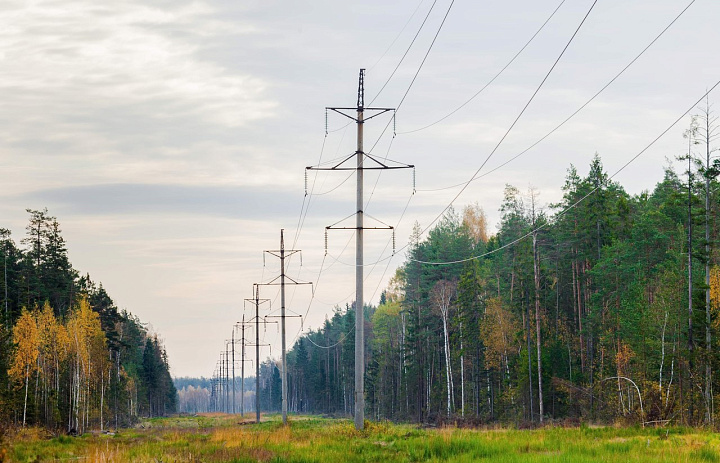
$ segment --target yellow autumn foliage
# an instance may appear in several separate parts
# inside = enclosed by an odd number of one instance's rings
[[[717,316],[720,311],[720,267],[716,266],[712,266],[710,270],[710,276],[709,280],[710,286],[710,291],[711,309],[715,315],[713,324],[715,328],[720,328],[720,317]]]
[[[484,212],[477,202],[475,204],[466,206],[463,211],[463,224],[476,244],[480,242],[487,243],[488,239],[487,224],[487,220]]]
[[[82,298],[76,310],[73,311],[67,323],[68,353],[81,365],[84,374],[89,377],[93,374],[92,363],[102,363],[105,359],[107,350],[105,334],[102,330],[99,315],[91,309],[90,305],[87,298]]]
[[[32,313],[25,308],[23,308],[21,315],[13,329],[12,340],[16,347],[8,374],[13,380],[25,383],[28,374],[34,373],[37,369],[37,361],[39,353],[40,343],[39,330],[35,318]]]
[[[622,342],[619,346],[618,350],[616,353],[615,357],[617,368],[619,374],[627,374],[628,369],[630,362],[635,355],[635,354],[629,344]]]
[[[514,333],[518,330],[518,324],[516,319],[513,315],[503,304],[502,299],[497,297],[488,299],[484,316],[480,326],[480,332],[486,347],[486,363],[489,368],[493,368],[500,369],[507,360],[506,357],[511,350],[514,337]]]

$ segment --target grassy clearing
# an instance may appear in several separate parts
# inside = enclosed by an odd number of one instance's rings
[[[603,427],[599,428],[547,428],[529,431],[511,430],[475,430],[451,428],[421,429],[414,426],[385,423],[369,423],[365,432],[356,432],[351,421],[317,418],[295,419],[285,428],[275,416],[260,424],[245,423],[236,416],[213,415],[147,420],[136,428],[124,430],[113,436],[89,434],[76,438],[63,436],[51,438],[38,429],[24,430],[11,436],[6,443],[6,459],[16,462],[55,461],[134,462],[383,462],[558,462],[720,462],[720,436],[709,432],[685,428],[655,429]]]

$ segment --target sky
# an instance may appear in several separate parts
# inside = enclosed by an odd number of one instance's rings
[[[397,253],[392,255],[391,234],[384,229],[365,232],[365,301],[376,305],[387,281],[404,261],[404,249],[414,223],[427,228],[451,203],[459,211],[470,203],[482,206],[495,233],[505,184],[537,189],[546,208],[561,197],[561,187],[571,163],[584,176],[594,154],[599,154],[607,171],[633,195],[653,188],[669,165],[688,148],[683,136],[702,96],[719,81],[720,3],[714,0],[497,0],[477,1],[430,0],[341,2],[326,0],[161,1],[5,0],[0,6],[0,172],[0,226],[10,228],[19,243],[29,216],[24,210],[45,208],[60,221],[73,267],[102,283],[119,307],[136,315],[164,340],[174,376],[211,376],[235,322],[251,317],[252,283],[267,282],[279,275],[279,260],[262,251],[279,249],[280,230],[284,228],[286,248],[303,251],[288,261],[288,276],[315,284],[288,289],[287,311],[304,317],[288,319],[288,344],[354,299],[354,242],[351,230],[330,231],[326,255],[324,228],[356,212],[354,172],[310,172],[305,196],[305,167],[354,153],[356,125],[324,108],[356,105],[359,68],[365,68],[365,105],[397,108],[394,125],[387,113],[365,123],[365,152],[416,166],[414,194],[412,169],[365,173],[365,213],[396,228]],[[263,356],[280,356],[278,329],[272,324],[262,330]],[[277,316],[280,306],[277,287],[262,287],[260,296],[273,302],[260,315]],[[675,23],[615,80],[611,81],[689,5]],[[494,170],[544,137],[581,107],[581,111],[522,156]],[[710,103],[720,100],[719,90],[709,93]]]

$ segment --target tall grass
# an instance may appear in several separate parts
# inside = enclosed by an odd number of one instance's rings
[[[350,421],[316,418],[291,420],[289,426],[284,426],[275,418],[257,425],[243,423],[237,416],[217,415],[147,420],[138,427],[121,431],[115,435],[89,434],[76,438],[47,436],[40,430],[27,430],[10,436],[6,459],[19,462],[44,461],[142,462],[332,462],[491,462],[720,462],[720,438],[709,432],[685,428],[655,429],[603,427],[599,428],[573,428],[551,427],[534,430],[476,430],[447,427],[436,429],[421,429],[415,426],[393,424],[385,422],[369,423],[364,431],[358,432]]]

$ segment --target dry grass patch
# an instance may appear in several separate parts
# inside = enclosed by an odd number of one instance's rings
[[[89,461],[106,463],[135,462],[164,463],[229,462],[374,462],[391,463],[428,461],[457,463],[482,461],[525,462],[529,463],[559,461],[586,462],[720,462],[720,437],[707,431],[681,428],[662,429],[622,428],[573,428],[551,427],[532,430],[494,429],[480,430],[447,426],[436,429],[423,429],[410,425],[399,425],[387,422],[368,422],[364,431],[357,431],[351,421],[313,418],[291,420],[288,426],[283,426],[278,418],[258,424],[239,425],[238,416],[214,415],[147,420],[149,427],[122,430],[114,436],[90,434],[77,438],[62,436],[53,438],[41,429],[29,429],[16,432],[8,443],[7,461],[27,462],[40,461]]]

